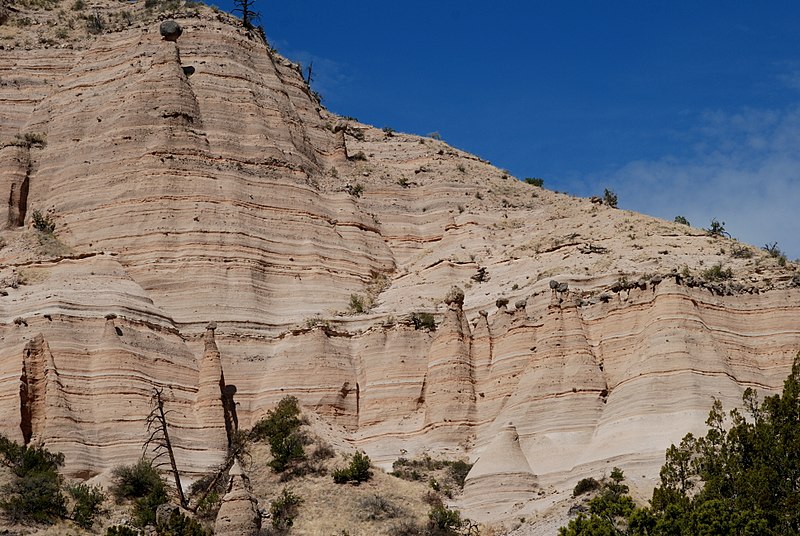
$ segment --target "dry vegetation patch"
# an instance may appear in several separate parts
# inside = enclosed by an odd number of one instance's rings
[[[345,531],[351,536],[366,535],[394,534],[393,528],[405,520],[422,525],[427,522],[429,507],[423,498],[429,490],[427,483],[405,481],[389,475],[378,469],[373,468],[373,476],[368,482],[335,485],[331,474],[334,469],[348,466],[349,458],[341,454],[320,462],[324,471],[298,476],[285,481],[269,467],[271,456],[266,445],[257,443],[252,450],[252,461],[249,468],[254,495],[258,498],[260,508],[269,509],[270,503],[280,497],[285,487],[302,500],[297,510],[297,517],[293,520],[292,533],[301,534],[324,534],[337,535]],[[272,519],[264,519],[264,527],[270,526]],[[308,449],[313,453],[318,444]]]

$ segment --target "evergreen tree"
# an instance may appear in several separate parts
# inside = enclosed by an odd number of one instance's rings
[[[60,453],[52,453],[40,445],[20,445],[0,434],[0,462],[11,470],[11,478],[0,490],[0,510],[10,519],[17,522],[53,523],[67,514],[66,499],[62,492],[62,478],[58,471],[64,462],[64,455]]]
[[[611,473],[610,481],[604,483],[599,494],[589,501],[590,516],[582,513],[566,527],[559,530],[559,536],[611,536],[628,534],[628,519],[633,513],[636,505],[628,494],[629,487],[622,483],[624,476],[622,471],[615,466]]]

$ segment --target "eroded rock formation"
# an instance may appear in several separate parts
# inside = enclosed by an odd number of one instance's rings
[[[498,432],[473,466],[466,478],[464,492],[464,504],[471,510],[490,515],[494,509],[503,508],[518,501],[520,497],[533,497],[537,489],[537,479],[520,445],[519,437],[512,423],[507,423]]]
[[[58,441],[61,436],[70,436],[69,432],[74,428],[63,386],[47,342],[40,333],[24,347],[19,389],[20,409],[19,420],[23,443],[52,443]]]
[[[400,456],[429,452],[478,458],[465,498],[468,514],[477,517],[531,512],[566,495],[578,479],[620,464],[635,488],[647,489],[656,480],[666,447],[688,431],[700,431],[714,396],[733,408],[747,386],[768,392],[779,388],[800,345],[800,279],[792,262],[783,266],[764,252],[697,229],[595,204],[516,181],[488,163],[435,140],[381,130],[335,116],[320,106],[295,66],[224,17],[200,7],[196,16],[175,16],[183,31],[179,41],[161,40],[156,20],[83,40],[72,48],[8,47],[0,52],[0,189],[4,246],[0,251],[0,432],[20,440],[40,440],[66,455],[66,472],[88,477],[139,457],[153,388],[163,390],[177,464],[189,479],[219,464],[232,430],[250,427],[286,394],[348,431],[347,439],[384,467]],[[472,491],[492,482],[494,450],[506,452],[511,444],[515,483],[490,514]],[[50,239],[30,227],[33,209],[48,211],[57,227]],[[437,330],[415,329],[412,313],[433,314]],[[730,279],[714,280],[705,271],[719,262],[732,270]],[[26,147],[25,133],[47,143]],[[45,31],[44,22],[19,32]],[[349,303],[368,304],[359,314]],[[730,255],[744,247],[752,256]]]
[[[204,447],[210,451],[216,451],[220,464],[226,455],[232,433],[236,430],[233,417],[235,413],[235,402],[226,400],[227,388],[222,367],[221,357],[215,341],[214,333],[216,329],[216,324],[212,323],[207,326],[203,338],[204,350],[198,376],[198,383],[197,400],[194,407],[198,425],[203,429],[205,434]]]
[[[229,472],[230,480],[227,491],[223,498],[214,526],[214,534],[218,536],[256,536],[260,533],[261,519],[257,502],[250,489],[249,480],[238,461],[235,461]]]

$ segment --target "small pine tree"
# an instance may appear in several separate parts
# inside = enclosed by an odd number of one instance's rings
[[[617,194],[611,190],[605,188],[604,190],[603,202],[607,205],[613,208],[617,208],[617,204],[618,200]]]
[[[141,498],[150,493],[158,484],[161,480],[160,476],[149,460],[142,459],[134,465],[119,466],[113,469],[112,474],[112,479],[111,492],[117,500]]]
[[[730,235],[725,229],[725,222],[721,222],[714,218],[711,221],[710,227],[706,231],[709,236],[717,237],[724,236],[730,237]]]
[[[333,472],[333,476],[334,482],[340,484],[348,482],[364,482],[370,479],[373,473],[370,471],[371,463],[370,458],[364,453],[357,451],[351,459],[349,466],[345,469],[338,469]]]
[[[173,510],[168,519],[161,521],[157,526],[157,534],[160,536],[207,536],[208,532],[200,523],[184,514],[177,508]]]
[[[75,503],[71,513],[71,517],[76,524],[82,528],[87,529],[91,529],[95,519],[100,512],[100,508],[106,497],[100,486],[91,486],[85,483],[78,483],[68,487],[67,490],[72,497]]]
[[[302,499],[287,488],[283,488],[281,494],[274,500],[270,503],[270,514],[272,521],[272,526],[274,529],[284,531],[289,529],[293,524],[294,520],[297,516],[299,507],[302,503]]]
[[[60,453],[52,453],[42,446],[32,446],[20,445],[0,434],[0,454],[4,459],[4,464],[11,469],[13,476],[11,481],[2,488],[2,498],[0,498],[0,509],[13,521],[22,522],[53,523],[67,514],[65,497],[61,491],[62,479],[57,470],[64,464],[64,455]]]
[[[268,412],[267,416],[256,424],[250,432],[250,437],[255,441],[268,440],[273,458],[269,465],[277,472],[283,472],[294,464],[305,459],[306,457],[303,445],[303,439],[299,429],[303,422],[300,418],[299,400],[293,396],[285,396],[276,407]]]
[[[134,499],[134,504],[132,514],[136,525],[141,526],[154,523],[156,508],[169,500],[166,484],[156,470],[148,460],[142,459],[136,465],[116,467],[113,471],[113,480],[111,491],[117,500]]]
[[[52,234],[55,229],[55,223],[49,214],[43,214],[38,210],[34,210],[32,214],[33,224],[34,228],[41,233]]]

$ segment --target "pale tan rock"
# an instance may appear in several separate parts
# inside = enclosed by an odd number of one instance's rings
[[[800,296],[793,262],[784,267],[755,247],[751,259],[730,256],[736,241],[709,237],[704,231],[593,203],[504,178],[502,171],[441,141],[377,129],[327,112],[314,100],[297,67],[205,7],[198,17],[177,17],[184,31],[178,42],[161,41],[155,20],[74,41],[72,49],[43,48],[38,35],[57,14],[39,10],[25,13],[41,24],[14,28],[32,47],[0,50],[0,192],[3,247],[0,256],[0,433],[22,441],[20,379],[24,367],[31,369],[36,436],[66,455],[65,473],[88,477],[137,460],[141,452],[153,388],[163,389],[177,462],[187,482],[219,464],[230,429],[251,427],[286,394],[331,422],[341,441],[363,450],[379,465],[426,452],[488,460],[490,446],[507,422],[514,422],[519,447],[538,483],[536,494],[511,490],[496,508],[464,500],[465,514],[477,519],[545,511],[569,493],[579,478],[600,475],[611,463],[623,467],[634,491],[652,488],[667,447],[689,431],[701,433],[713,397],[734,408],[747,386],[769,394],[780,388],[800,344]],[[52,214],[63,248],[47,249],[30,226],[34,208]],[[731,281],[700,283],[702,272],[718,262],[734,270]],[[416,330],[405,321],[413,312],[431,312],[438,331]],[[366,315],[345,314],[353,293],[374,303]],[[46,146],[25,148],[11,142],[24,133],[44,134]],[[463,299],[442,300],[454,285],[464,290]],[[359,196],[347,192],[347,184],[363,186]],[[487,277],[473,279],[482,267]]]
[[[74,428],[74,418],[67,403],[62,382],[57,371],[54,359],[47,342],[40,333],[24,347],[23,366],[20,382],[20,429],[24,443],[47,444],[56,444],[69,438]]]
[[[463,504],[472,511],[481,512],[484,516],[494,510],[506,508],[518,501],[532,498],[537,488],[537,481],[532,469],[520,445],[519,437],[513,424],[508,423],[499,430],[483,453],[477,460],[467,476],[464,489]]]
[[[25,209],[22,205],[27,195],[31,163],[30,148],[13,145],[9,145],[0,149],[0,188],[8,194],[7,202],[0,206],[0,227],[21,227],[24,223]]]
[[[216,456],[221,464],[227,454],[228,440],[228,429],[232,424],[226,424],[226,411],[223,399],[226,387],[219,349],[217,347],[214,334],[216,327],[216,323],[211,323],[207,327],[203,337],[204,343],[204,351],[198,374],[198,380],[197,401],[195,405],[195,413],[197,420],[197,425],[203,430],[204,438],[204,448],[208,450],[210,456]]]
[[[428,356],[428,367],[425,379],[424,403],[425,407],[425,426],[433,428],[440,427],[453,428],[451,439],[456,439],[455,430],[462,430],[457,434],[461,436],[474,419],[476,407],[474,368],[471,356],[471,330],[462,309],[463,295],[457,287],[448,292],[445,302],[449,305],[443,319],[439,325]]]
[[[230,480],[227,491],[223,498],[214,526],[214,535],[219,536],[256,536],[260,533],[261,519],[258,508],[258,503],[252,494],[248,478],[237,460],[229,470]]]

